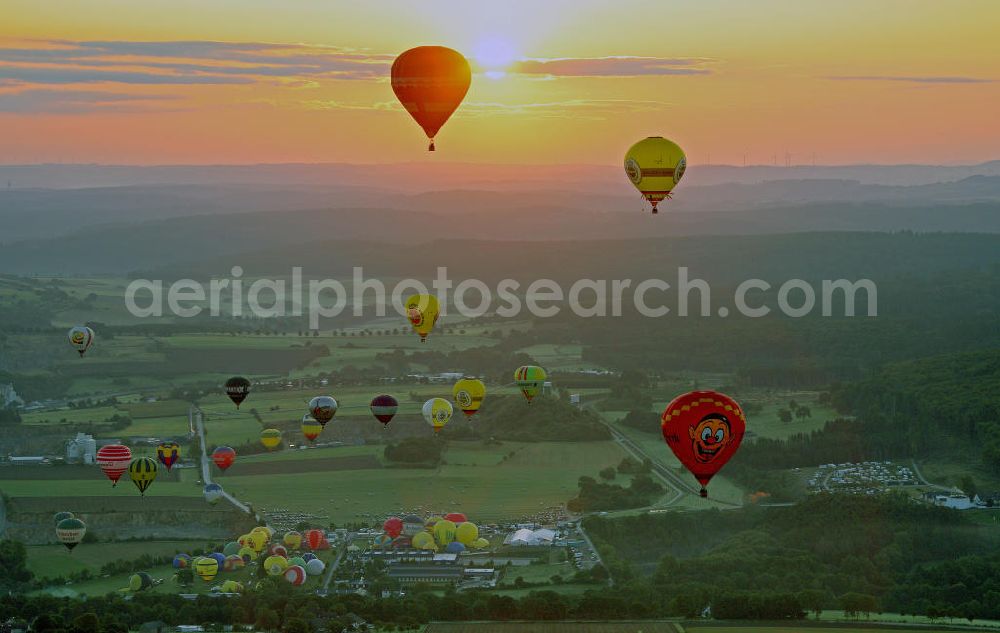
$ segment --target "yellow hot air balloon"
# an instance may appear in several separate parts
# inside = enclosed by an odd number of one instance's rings
[[[486,388],[483,382],[475,378],[469,377],[465,377],[454,384],[453,395],[455,402],[467,417],[472,417],[479,409],[485,396]]]
[[[536,366],[522,366],[515,371],[514,378],[515,383],[521,391],[525,398],[530,403],[533,398],[540,393],[544,385],[547,375],[543,368]]]
[[[433,427],[435,434],[449,422],[453,414],[453,408],[450,402],[442,398],[432,398],[423,404],[422,413],[426,422]]]
[[[145,457],[133,459],[129,466],[129,473],[131,479],[143,496],[145,492],[157,476],[157,462],[151,458]]]
[[[194,569],[201,579],[208,582],[215,578],[218,572],[218,563],[215,559],[206,557],[199,557],[195,562]]]
[[[260,553],[265,546],[267,541],[265,536],[261,533],[256,531],[252,531],[246,540],[245,545],[252,549],[254,552]]]
[[[264,568],[268,575],[275,576],[281,575],[287,568],[289,564],[287,559],[281,556],[273,555],[264,560]]]
[[[220,588],[221,592],[226,593],[242,593],[244,588],[242,584],[234,580],[227,580],[223,582]]]
[[[477,525],[467,521],[458,525],[455,530],[455,540],[467,546],[471,546],[479,537],[479,530]]]
[[[491,544],[488,539],[481,537],[475,540],[472,547],[475,549],[482,549],[487,547]]]
[[[433,529],[433,536],[438,545],[443,547],[455,540],[456,528],[455,523],[444,518],[443,520],[436,523]]]
[[[281,430],[272,428],[262,430],[260,437],[261,442],[264,447],[270,450],[275,448],[280,445],[282,437]]]
[[[411,542],[413,548],[424,550],[433,550],[437,549],[433,536],[429,532],[421,531],[413,536]]]
[[[657,206],[660,201],[670,197],[671,192],[683,177],[686,167],[686,158],[682,149],[675,143],[662,137],[657,136],[644,139],[634,144],[627,152],[624,165],[627,176],[635,187],[652,206],[652,213],[657,213]]]
[[[423,343],[438,319],[440,309],[437,297],[429,294],[416,294],[409,297],[405,303],[406,314],[414,330],[420,337]]]
[[[290,531],[283,536],[283,541],[286,546],[291,549],[299,549],[302,543],[303,538],[301,533],[297,531]]]
[[[258,552],[248,545],[246,545],[239,550],[237,554],[245,561],[248,562],[257,560],[258,556]]]

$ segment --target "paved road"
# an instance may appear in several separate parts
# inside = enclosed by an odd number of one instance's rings
[[[338,568],[344,555],[355,536],[355,533],[348,533],[344,543],[341,545],[339,553],[332,563],[328,566],[326,575],[321,589],[316,592],[325,595],[328,591],[328,587],[332,580],[334,574]]]
[[[189,424],[193,424],[198,434],[201,446],[201,452],[200,463],[202,474],[202,480],[205,486],[212,483],[211,464],[207,451],[203,420],[203,412],[196,406],[189,407]],[[223,490],[223,497],[236,507],[245,513],[250,514],[250,507],[237,499],[227,491]]]
[[[931,483],[923,476],[915,460],[911,460],[912,468],[916,477],[923,485],[941,490],[950,492],[953,489],[949,487]]]

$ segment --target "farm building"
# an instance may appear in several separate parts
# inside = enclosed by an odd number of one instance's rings
[[[68,441],[66,447],[66,458],[68,462],[73,463],[94,464],[96,458],[97,444],[95,440],[91,435],[83,433],[77,433],[76,437]]]
[[[555,538],[556,534],[553,530],[542,528],[543,529],[532,530],[525,528],[521,528],[509,535],[505,540],[505,545],[520,546],[537,546],[552,545]]]

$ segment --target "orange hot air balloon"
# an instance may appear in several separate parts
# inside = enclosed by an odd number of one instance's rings
[[[405,51],[396,58],[391,69],[391,84],[395,94],[404,107],[423,129],[430,141],[428,151],[435,151],[434,137],[462,102],[471,84],[471,71],[468,61],[454,49],[438,46],[422,46]]]

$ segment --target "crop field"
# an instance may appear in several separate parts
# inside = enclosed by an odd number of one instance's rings
[[[145,554],[157,557],[170,555],[180,552],[189,552],[196,548],[204,548],[209,544],[202,541],[167,540],[169,541],[146,541],[107,543],[86,543],[70,551],[61,545],[26,545],[27,557],[27,567],[39,578],[62,576],[87,569],[96,574],[106,562],[118,560],[133,560]]]

